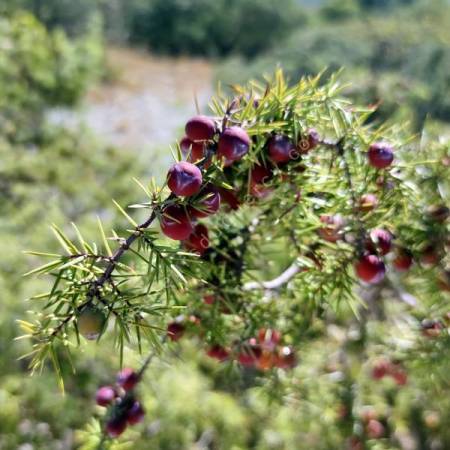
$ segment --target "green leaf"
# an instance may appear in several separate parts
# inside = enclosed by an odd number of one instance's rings
[[[138,225],[125,211],[114,199],[113,202],[115,205],[128,221],[136,228],[138,227]]]

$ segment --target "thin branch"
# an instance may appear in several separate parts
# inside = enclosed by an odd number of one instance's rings
[[[52,338],[59,334],[62,329],[75,315],[78,312],[92,304],[95,298],[100,298],[99,293],[100,289],[110,278],[117,264],[122,256],[130,247],[139,236],[141,236],[142,231],[148,228],[152,224],[156,217],[156,213],[154,209],[149,218],[144,222],[136,227],[134,231],[120,246],[109,259],[108,264],[102,274],[90,283],[90,287],[86,295],[86,301],[76,308],[72,314],[70,314],[56,326],[49,338]]]
[[[293,278],[300,272],[307,269],[304,267],[300,266],[298,262],[296,261],[289,266],[284,272],[274,279],[267,281],[259,281],[245,283],[243,286],[243,290],[246,291],[261,289],[270,290],[274,290],[278,289],[282,286],[287,283]]]

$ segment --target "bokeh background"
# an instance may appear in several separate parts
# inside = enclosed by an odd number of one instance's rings
[[[446,140],[450,134],[450,2],[446,0],[4,0],[0,0],[0,237],[2,245],[0,268],[0,450],[71,449],[86,445],[90,417],[98,412],[91,401],[97,386],[114,376],[118,360],[107,338],[100,344],[85,343],[73,356],[76,373],[65,367],[66,397],[61,395],[51,368],[30,378],[26,359],[17,359],[30,348],[26,342],[13,339],[21,333],[16,320],[35,316],[39,300],[25,300],[46,287],[46,279],[24,279],[22,275],[37,262],[21,252],[32,248],[50,252],[56,246],[48,227],[53,222],[63,227],[73,221],[94,239],[96,235],[95,221],[98,215],[108,226],[123,225],[112,206],[112,198],[125,205],[141,198],[132,177],[161,179],[172,158],[169,149],[182,134],[183,124],[198,108],[206,111],[208,100],[218,84],[225,91],[233,84],[271,73],[280,65],[291,79],[324,71],[330,74],[340,69],[346,95],[359,103],[379,106],[371,120],[402,123],[421,139]],[[279,380],[273,379],[270,389],[246,388],[244,381],[233,374],[220,372],[187,341],[173,355],[156,361],[141,390],[148,413],[145,424],[127,433],[123,449],[345,449],[346,435],[339,423],[341,389],[334,364],[345,327],[326,330],[319,323],[302,351],[302,363],[297,370],[304,402],[287,401]],[[384,416],[397,435],[396,442],[379,440],[367,445],[374,449],[450,449],[448,382],[439,383],[424,376],[401,393],[395,407],[369,387],[372,379],[362,372],[362,385],[368,389],[368,405]],[[130,347],[125,358],[128,364],[137,365],[141,357]],[[375,343],[385,332],[381,325],[373,325]],[[426,367],[418,366],[417,374],[426,373]]]

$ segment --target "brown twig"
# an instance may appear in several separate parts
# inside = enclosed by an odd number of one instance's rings
[[[292,279],[300,272],[307,269],[304,267],[300,266],[298,262],[296,261],[277,277],[271,280],[267,281],[254,281],[246,283],[242,287],[244,291],[257,290],[255,289],[275,290],[287,283]]]

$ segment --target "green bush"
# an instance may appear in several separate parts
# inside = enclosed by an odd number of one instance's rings
[[[29,13],[20,12],[0,19],[0,41],[2,48],[0,55],[0,83],[2,91],[0,98],[0,131],[14,140],[18,141],[29,138],[38,132],[47,107],[54,105],[73,105],[86,90],[90,83],[100,76],[103,53],[98,24],[93,23],[89,34],[75,41],[70,41],[61,30],[50,32]]]
[[[238,53],[250,57],[270,47],[275,46],[297,26],[301,25],[304,21],[303,15],[293,0],[282,0],[276,3],[269,0],[218,0],[214,1],[204,0],[148,0],[135,12],[131,27],[131,42],[145,45],[156,52],[174,54],[187,54],[217,56]]]

